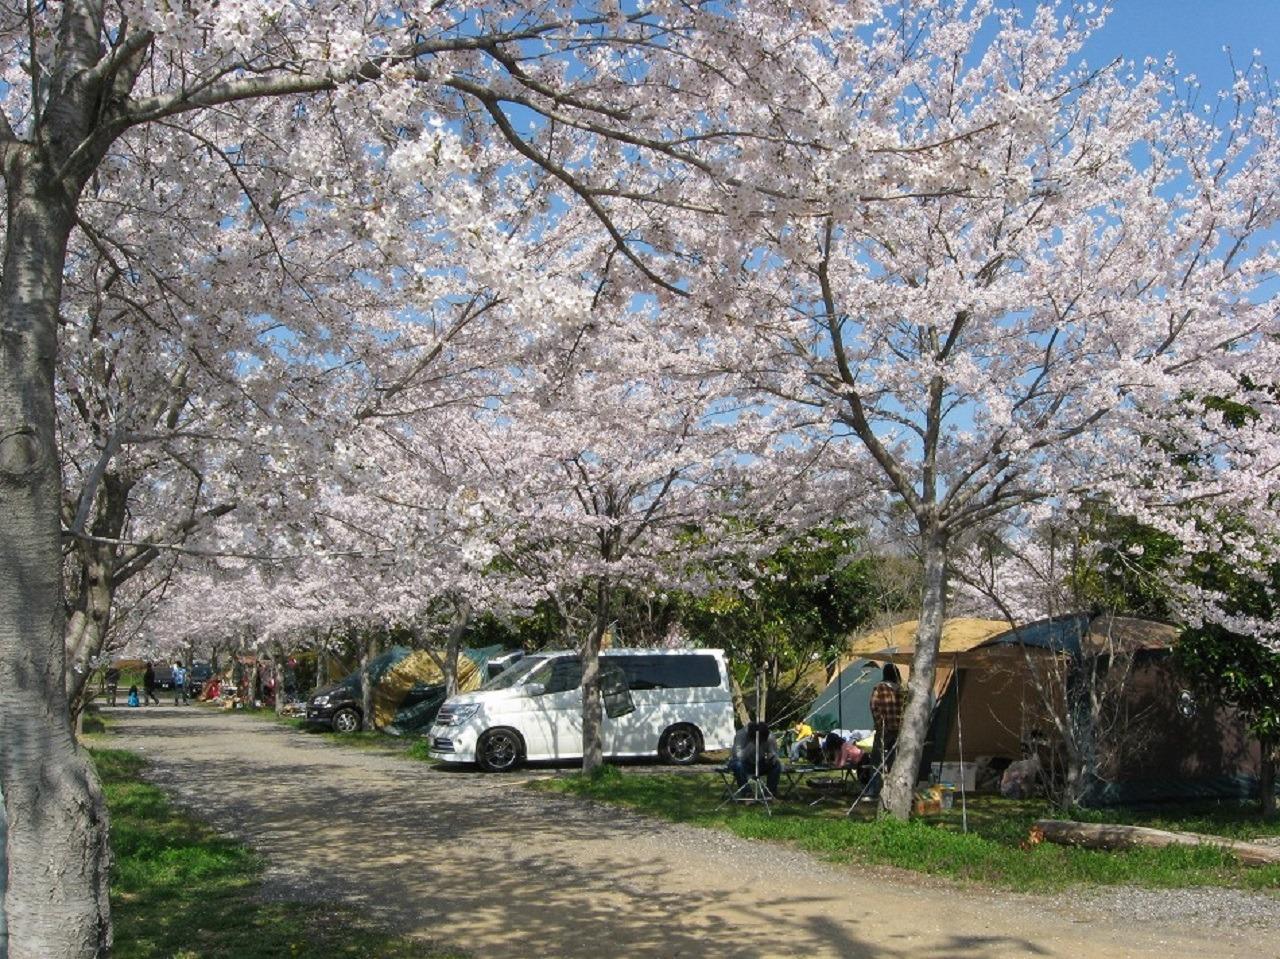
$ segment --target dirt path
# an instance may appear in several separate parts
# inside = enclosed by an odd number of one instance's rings
[[[1260,959],[1280,952],[1280,899],[1213,890],[1169,911],[1167,894],[1138,896],[1149,905],[1136,911],[1107,902],[983,892],[881,872],[863,872],[824,863],[803,853],[703,829],[679,826],[519,787],[526,776],[491,777],[468,772],[444,772],[379,751],[342,747],[259,720],[197,708],[112,709],[113,745],[143,753],[153,764],[149,777],[214,825],[250,842],[270,859],[268,890],[273,897],[345,899],[394,928],[465,948],[481,959],[492,957],[840,957],[844,959],[1011,959],[1015,957]],[[1206,920],[1224,895],[1249,922]]]

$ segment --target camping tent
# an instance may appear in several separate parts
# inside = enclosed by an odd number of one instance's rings
[[[934,689],[937,704],[926,740],[925,763],[972,763],[977,759],[1014,760],[1033,750],[1053,745],[1054,736],[1044,700],[1051,699],[1053,709],[1062,709],[1068,687],[1081,679],[1073,667],[1090,658],[1105,666],[1117,652],[1133,656],[1122,696],[1132,724],[1101,760],[1088,801],[1097,803],[1210,796],[1245,796],[1255,789],[1261,753],[1236,712],[1226,707],[1187,708],[1194,700],[1173,668],[1170,651],[1178,630],[1166,624],[1124,617],[1072,615],[1043,620],[1014,629],[998,620],[954,619],[945,622]],[[908,622],[854,639],[847,653],[872,662],[911,663],[918,623]]]
[[[375,717],[379,728],[396,735],[425,731],[446,699],[442,671],[430,653],[401,646],[394,646],[369,662],[368,670],[373,682],[373,700]],[[465,692],[477,688],[486,678],[486,665],[489,659],[505,652],[500,645],[485,648],[460,650],[457,671],[458,691]],[[343,679],[340,684],[350,684],[359,690],[362,672],[358,671]]]

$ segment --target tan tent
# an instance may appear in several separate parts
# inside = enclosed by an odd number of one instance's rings
[[[1179,632],[1172,625],[1131,618],[1077,615],[1044,620],[1014,629],[1001,620],[954,618],[944,623],[934,690],[938,704],[926,746],[927,762],[971,763],[980,756],[1010,761],[1056,738],[1044,702],[1048,696],[1060,710],[1072,663],[1084,655],[1134,654],[1124,696],[1137,727],[1101,768],[1100,798],[1114,800],[1245,794],[1258,770],[1259,754],[1235,711],[1211,705],[1185,710],[1184,683],[1174,672],[1169,651]],[[915,651],[916,620],[856,637],[847,647],[850,656],[909,665]]]

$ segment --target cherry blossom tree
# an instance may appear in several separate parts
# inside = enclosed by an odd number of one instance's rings
[[[649,336],[631,342],[599,331],[612,328],[606,317],[593,317],[582,331],[564,368],[545,371],[532,391],[506,398],[478,459],[485,465],[475,492],[497,533],[492,542],[504,564],[524,580],[532,596],[550,597],[579,645],[583,663],[583,769],[588,772],[602,764],[602,705],[599,654],[605,635],[616,618],[620,590],[662,591],[705,575],[697,559],[730,546],[733,538],[724,520],[744,505],[730,494],[743,483],[745,469],[738,459],[750,451],[750,428],[731,412],[717,408],[723,385],[690,377],[671,365],[679,352]]]
[[[116,252],[149,233],[155,212],[171,213],[171,194],[217,166],[236,193],[211,189],[202,210],[188,193],[185,221],[215,223],[239,210],[271,247],[271,260],[243,263],[217,242],[199,247],[207,228],[146,254],[208,266],[204,295],[214,299],[257,278],[296,287],[304,307],[276,319],[288,330],[309,327],[340,342],[355,300],[379,280],[377,273],[332,289],[292,270],[297,255],[312,265],[366,258],[365,269],[386,268],[394,284],[430,277],[435,257],[418,264],[414,240],[434,236],[432,214],[447,207],[484,210],[467,179],[494,166],[493,148],[500,143],[505,162],[528,162],[593,211],[623,258],[657,278],[641,257],[631,219],[657,201],[667,159],[696,171],[697,139],[684,139],[708,119],[703,96],[724,85],[697,55],[681,56],[678,48],[737,21],[692,7],[636,12],[532,2],[378,10],[343,2],[296,6],[253,2],[196,7],[75,0],[0,14],[4,88],[0,156],[6,185],[5,240],[0,311],[6,346],[0,354],[0,476],[9,515],[0,552],[0,700],[5,733],[0,769],[8,820],[9,879],[4,906],[13,957],[97,955],[109,950],[105,816],[95,779],[64,724],[46,724],[65,707],[59,469],[53,396],[65,269],[81,243]],[[99,189],[154,197],[158,209],[89,208]],[[628,184],[616,172],[649,157],[642,183]],[[441,251],[465,251],[466,231],[439,243]],[[393,188],[406,169],[422,181],[415,191]],[[666,118],[680,100],[696,105],[672,124]]]
[[[726,167],[740,183],[741,226],[720,239],[739,251],[702,284],[713,319],[688,325],[690,338],[718,339],[722,365],[737,369],[800,433],[861,448],[878,471],[879,494],[905,508],[915,524],[924,573],[922,613],[899,756],[881,802],[897,817],[908,815],[925,730],[947,591],[948,562],[966,538],[1013,510],[1075,509],[1086,490],[1199,548],[1230,547],[1215,517],[1236,512],[1257,529],[1275,525],[1262,490],[1277,466],[1277,407],[1263,385],[1274,381],[1279,341],[1273,283],[1277,262],[1273,231],[1280,208],[1280,145],[1275,93],[1261,70],[1242,71],[1233,90],[1201,108],[1164,64],[1085,66],[1078,53],[1093,24],[1058,6],[1027,14],[978,2],[917,4],[887,10],[872,30],[834,37],[829,60],[816,59],[808,84],[779,109],[810,137],[741,151]],[[1228,397],[1260,411],[1247,436],[1224,428],[1219,416],[1167,417],[1170,403],[1205,395]],[[768,166],[775,171],[773,192],[760,197]]]

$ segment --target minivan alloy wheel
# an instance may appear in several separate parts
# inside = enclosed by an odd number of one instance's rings
[[[514,769],[519,765],[521,754],[521,741],[514,731],[506,729],[495,729],[488,731],[482,735],[477,745],[477,762],[482,769],[489,772],[501,772]]]
[[[688,765],[695,762],[702,749],[701,735],[695,727],[682,724],[671,728],[665,733],[660,746],[660,753],[667,762],[679,765]]]

